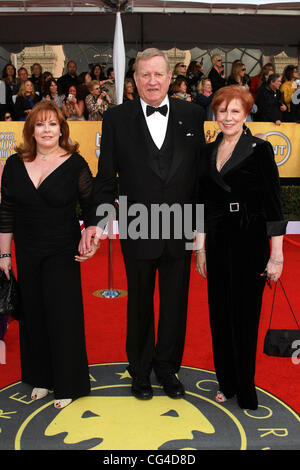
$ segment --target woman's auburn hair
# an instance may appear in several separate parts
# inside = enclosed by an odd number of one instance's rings
[[[211,105],[211,107],[215,114],[217,114],[218,109],[221,104],[225,102],[227,108],[228,104],[233,100],[236,99],[240,100],[246,115],[250,114],[254,103],[254,99],[252,95],[245,87],[237,85],[230,85],[221,88],[215,92]]]
[[[185,77],[177,77],[173,83],[171,87],[173,93],[174,92],[180,92],[180,88],[182,83],[184,82],[187,86],[187,79],[186,81]]]
[[[36,157],[36,141],[34,137],[34,129],[37,121],[45,121],[50,113],[54,113],[56,116],[60,126],[61,135],[59,139],[59,145],[68,153],[76,153],[80,144],[76,143],[72,144],[69,140],[69,126],[61,110],[54,102],[48,101],[42,101],[37,103],[27,117],[23,129],[23,142],[16,150],[22,160],[33,161]]]

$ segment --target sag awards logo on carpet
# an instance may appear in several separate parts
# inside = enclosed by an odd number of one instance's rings
[[[50,394],[42,400],[32,401],[30,397],[31,389],[28,385],[18,382],[0,390],[0,449],[14,450],[70,450],[157,450],[161,451],[184,450],[278,450],[300,448],[299,415],[281,401],[264,390],[257,388],[259,407],[254,411],[240,409],[233,398],[220,405],[214,399],[217,388],[215,372],[189,367],[182,367],[179,376],[186,386],[186,394],[184,398],[175,400],[166,396],[161,388],[152,376],[154,395],[151,400],[144,401],[138,400],[131,395],[131,379],[126,369],[126,363],[90,365],[91,394],[87,397],[80,398],[62,410],[56,410],[53,406],[54,396]]]

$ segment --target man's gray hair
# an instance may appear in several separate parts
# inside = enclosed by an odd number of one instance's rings
[[[135,72],[137,72],[138,68],[139,61],[142,60],[148,60],[154,57],[158,56],[163,57],[166,63],[167,68],[167,72],[171,71],[170,63],[169,63],[167,55],[162,51],[156,48],[148,48],[141,52],[138,52],[135,62],[134,67]]]

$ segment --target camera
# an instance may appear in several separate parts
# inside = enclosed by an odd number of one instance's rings
[[[100,91],[102,92],[100,93],[104,92],[108,92],[108,89],[105,87],[101,87]]]
[[[73,96],[74,95],[70,94],[68,96],[68,100],[72,100]]]

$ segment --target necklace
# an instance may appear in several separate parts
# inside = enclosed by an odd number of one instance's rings
[[[225,164],[230,158],[231,157],[234,150],[239,139],[237,139],[237,140],[233,142],[233,146],[232,144],[232,142],[228,149],[229,151],[231,146],[232,149],[228,155],[224,158],[223,159],[216,162],[216,165],[219,173]],[[222,139],[222,143],[221,141],[219,148],[224,147],[224,142]]]
[[[225,164],[230,158],[233,152],[232,150],[230,153],[230,154],[221,161],[218,162],[217,166],[219,173]]]
[[[55,149],[47,153],[43,153],[40,151],[37,152],[37,154],[41,155],[41,159],[44,161],[46,161],[49,155],[50,155],[56,151],[59,147],[59,144]]]

